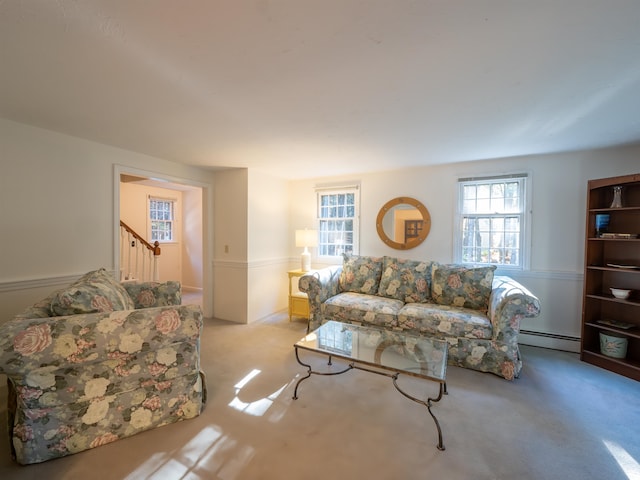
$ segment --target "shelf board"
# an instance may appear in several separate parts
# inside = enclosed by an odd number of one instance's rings
[[[612,295],[600,294],[587,294],[586,297],[595,299],[608,301],[613,302],[620,303],[632,306],[636,306],[640,307],[640,302],[634,300],[622,299],[617,298]]]
[[[606,331],[612,332],[629,337],[634,338],[640,339],[640,327],[637,326],[629,329],[616,328],[616,327],[608,325],[595,322],[585,322],[585,325],[591,327]]]
[[[608,212],[627,211],[640,211],[640,206],[626,206],[628,207],[609,208],[611,207],[601,208],[595,208],[589,209],[589,212],[596,213]]]
[[[589,237],[588,240],[591,241],[612,242],[640,242],[640,238],[609,238],[593,237]]]
[[[624,273],[636,274],[640,274],[640,268],[621,268],[605,266],[595,265],[589,265],[586,269],[593,270],[597,270]]]
[[[640,375],[640,362],[632,360],[626,359],[620,359],[612,357],[607,356],[595,351],[584,349],[582,353],[586,358],[587,361],[589,356],[595,361],[589,362],[600,366],[606,365],[608,363],[622,366],[635,371]]]

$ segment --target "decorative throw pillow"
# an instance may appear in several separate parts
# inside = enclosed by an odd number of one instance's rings
[[[375,294],[378,290],[382,268],[382,257],[358,256],[343,254],[343,266],[339,281],[340,289],[343,292],[350,292],[368,294]]]
[[[52,298],[51,307],[52,316],[58,316],[134,309],[134,303],[126,291],[103,267],[102,268],[84,275],[70,286],[61,290]]]
[[[384,257],[384,262],[383,271],[378,292],[380,296],[401,300],[406,303],[424,303],[430,301],[431,291],[431,270],[433,262],[429,261],[425,262],[413,260],[401,259],[393,257]]]
[[[432,297],[435,303],[442,305],[448,305],[478,310],[486,313],[488,309],[494,274],[496,265],[475,267],[459,265],[447,265],[435,264],[432,271]]]

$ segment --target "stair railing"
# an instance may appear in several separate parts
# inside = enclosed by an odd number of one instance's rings
[[[159,258],[161,251],[159,242],[155,241],[153,245],[149,243],[124,222],[120,220],[120,235],[121,239],[120,258],[121,281],[159,281]]]

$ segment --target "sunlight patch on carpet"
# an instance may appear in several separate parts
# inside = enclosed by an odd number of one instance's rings
[[[629,480],[640,480],[640,465],[623,447],[616,443],[611,441],[603,440],[603,442],[622,470]]]
[[[234,386],[235,390],[235,396],[228,405],[229,406],[237,410],[253,416],[263,416],[271,407],[282,392],[288,385],[287,383],[266,397],[250,402],[245,402],[240,399],[241,390],[254,378],[262,372],[260,370],[254,369]]]
[[[203,429],[179,450],[173,452],[159,453],[153,455],[128,476],[124,480],[142,479],[155,480],[173,479],[180,480],[206,480],[214,477],[223,480],[234,480],[251,460],[255,453],[255,448],[247,445],[240,445],[237,440],[223,434],[222,430],[216,426],[208,426]]]

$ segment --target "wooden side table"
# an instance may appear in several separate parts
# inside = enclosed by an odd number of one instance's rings
[[[292,286],[292,279],[297,278],[312,272],[313,271],[303,271],[299,269],[288,271],[289,285],[289,321],[291,321],[293,316],[299,316],[308,319],[309,317],[309,307],[307,293],[301,292],[296,288],[294,293]]]

